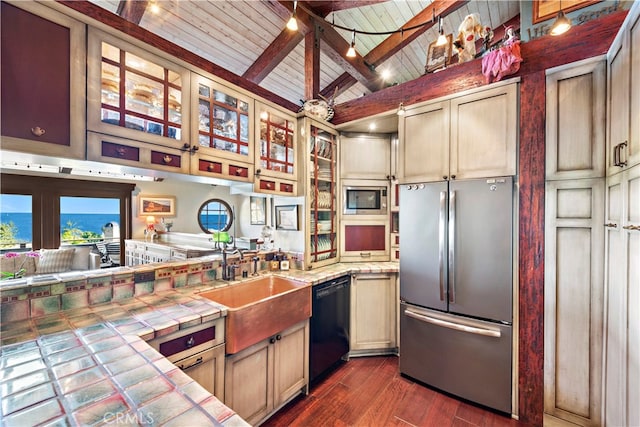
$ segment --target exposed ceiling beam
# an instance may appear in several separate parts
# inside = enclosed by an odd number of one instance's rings
[[[128,21],[139,25],[145,12],[149,2],[148,0],[121,0],[118,6],[116,13],[120,16]]]
[[[320,41],[318,28],[314,24],[314,29],[308,32],[305,37],[305,100],[314,99],[318,97],[320,86]]]
[[[415,29],[403,31],[402,33],[394,33],[390,35],[378,45],[365,55],[364,60],[367,63],[375,67],[391,57],[426,31],[433,26],[436,22],[431,22],[434,16],[446,16],[464,5],[469,1],[449,0],[435,0],[424,9],[404,24],[401,28],[406,29],[425,23],[427,24]],[[324,88],[320,93],[324,96],[329,96],[334,93],[336,86],[338,89],[337,94],[344,92],[358,81],[348,73],[344,73]]]
[[[346,0],[324,1],[319,1],[313,0],[313,9],[318,15],[322,16],[326,16],[332,12],[349,9],[361,7],[389,1],[390,0]]]
[[[270,72],[274,70],[283,59],[302,41],[305,36],[301,33],[297,31],[291,31],[285,28],[267,48],[262,53],[244,73],[243,77],[257,84],[258,84],[268,76]]]

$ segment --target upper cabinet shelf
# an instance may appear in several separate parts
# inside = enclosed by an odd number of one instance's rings
[[[135,46],[92,28],[89,32],[88,47],[88,87],[87,91],[88,119],[88,129],[99,132],[183,149],[189,141],[188,117],[189,110],[188,106],[190,81],[188,70],[182,68]]]

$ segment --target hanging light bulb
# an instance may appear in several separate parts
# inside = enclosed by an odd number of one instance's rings
[[[351,44],[346,54],[347,57],[352,57],[350,58],[356,57],[355,42],[355,34],[356,36],[355,28],[353,31]]]
[[[552,26],[550,30],[550,34],[554,36],[560,35],[566,32],[570,29],[572,25],[570,20],[566,17],[562,9],[562,4],[560,0],[560,9],[557,16],[555,21]]]
[[[296,16],[297,0],[295,0],[294,3],[292,15],[286,25],[287,28],[292,31],[296,31],[298,30],[298,26]]]
[[[447,42],[447,38],[444,34],[443,25],[443,21],[442,17],[439,17],[439,27],[438,34],[439,34],[436,42],[436,46],[443,46],[448,43]]]
[[[403,103],[404,102],[400,102],[397,112],[397,115],[400,116],[404,116],[406,111],[404,106]]]

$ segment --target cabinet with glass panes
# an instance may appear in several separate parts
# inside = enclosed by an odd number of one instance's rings
[[[254,174],[253,162],[254,158],[254,131],[252,127],[253,113],[253,99],[248,96],[223,85],[209,78],[193,73],[191,82],[192,88],[192,133],[194,141],[189,149],[192,153],[191,166],[191,173],[205,176],[220,177],[249,182],[253,180]]]
[[[148,48],[144,49],[90,27],[88,41],[88,56],[87,121],[89,130],[139,141],[148,142],[185,150],[189,148],[188,109],[189,71],[170,62]]]
[[[297,119],[292,115],[262,103],[256,101],[256,132],[257,140],[255,160],[256,174],[254,185],[256,192],[296,196],[298,187],[297,182]]]
[[[338,139],[336,131],[327,124],[305,117],[299,122],[305,151],[305,172],[300,182],[304,182],[306,188],[305,231],[305,268],[313,268],[338,262],[338,204],[337,147]]]

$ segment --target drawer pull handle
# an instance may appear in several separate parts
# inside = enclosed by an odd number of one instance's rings
[[[626,230],[640,230],[640,226],[630,225],[625,226],[621,227]]]
[[[195,345],[195,341],[192,335],[186,342],[186,348],[190,348],[194,346]]]
[[[172,159],[172,157],[168,155],[166,155],[163,157],[163,161],[166,165],[167,164],[171,163]]]
[[[178,367],[183,371],[185,371],[191,368],[201,364],[203,363],[203,359],[202,357],[198,357],[197,360],[193,364],[185,366],[181,365]]]
[[[615,223],[607,223],[603,225],[606,227],[611,228],[617,228],[617,224]]]
[[[38,126],[31,128],[31,133],[35,136],[39,137],[43,136],[46,132],[46,130]]]

